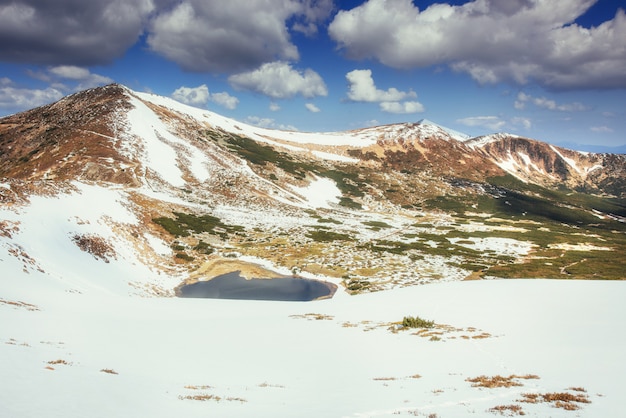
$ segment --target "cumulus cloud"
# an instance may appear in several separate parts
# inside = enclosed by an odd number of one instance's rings
[[[478,116],[474,117],[468,117],[457,120],[457,123],[472,127],[484,127],[489,129],[493,131],[500,131],[506,124],[507,122],[496,116]]]
[[[381,102],[380,107],[382,111],[390,113],[403,114],[419,113],[424,112],[425,108],[422,104],[416,101],[406,101],[404,102]]]
[[[206,83],[197,87],[191,87],[181,86],[172,93],[172,98],[182,103],[183,103],[198,107],[206,106],[209,101],[216,103],[228,109],[235,109],[240,101],[235,97],[230,95],[226,92],[210,93]]]
[[[97,74],[92,73],[87,69],[75,66],[55,66],[39,71],[27,71],[26,73],[31,77],[49,84],[47,88],[26,88],[17,86],[13,81],[6,77],[0,78],[0,108],[9,109],[13,111],[21,111],[51,103],[70,93],[94,87],[112,83],[113,79]]]
[[[326,85],[320,75],[311,69],[307,69],[303,71],[295,70],[288,62],[278,61],[277,62],[267,63],[255,70],[233,75],[228,78],[229,83],[237,89],[248,90],[260,93],[275,99],[281,99],[293,97],[297,95],[302,95],[303,97],[310,98],[317,96],[326,96],[328,92]]]
[[[220,105],[228,109],[232,110],[236,108],[239,102],[239,99],[231,95],[226,92],[215,93],[211,94],[211,100],[215,103]]]
[[[132,45],[136,42],[155,6],[151,0],[78,1],[72,0],[19,0],[0,3],[0,60],[47,65],[67,64],[78,65],[105,64],[120,56]]]
[[[459,6],[436,3],[421,11],[411,0],[369,0],[356,8],[339,12],[329,26],[329,33],[347,57],[354,59],[372,58],[394,68],[412,68],[448,64],[456,71],[465,72],[482,84],[506,81],[523,84],[533,80],[547,87],[557,89],[626,87],[626,14],[623,9],[618,10],[614,18],[594,28],[584,28],[573,22],[594,4],[596,0],[517,0],[513,1],[475,0]]]
[[[64,93],[58,89],[51,87],[43,89],[36,89],[22,88],[16,85],[9,79],[5,77],[0,80],[0,108],[12,111],[19,111],[36,107],[51,103],[60,99],[64,96]]]
[[[274,119],[270,118],[264,118],[256,116],[250,116],[246,118],[246,122],[252,125],[264,128],[278,129],[283,130],[294,131],[298,131],[298,129],[291,125],[286,125],[277,123]]]
[[[76,66],[63,65],[63,66],[50,67],[47,71],[53,77],[58,77],[59,79],[70,80],[78,83],[74,90],[81,90],[94,87],[112,83],[114,80],[108,77],[93,73],[89,70],[85,68]]]
[[[564,104],[559,104],[555,101],[544,97],[534,97],[521,91],[517,97],[517,99],[514,103],[514,107],[519,110],[523,110],[528,102],[532,103],[536,106],[542,108],[555,111],[572,112],[589,110],[589,108],[581,103],[575,102]]]
[[[85,0],[19,0],[0,2],[0,60],[45,65],[77,65],[81,66],[107,64],[121,56],[144,34],[151,50],[177,63],[185,70],[208,72],[222,72],[245,71],[276,59],[297,60],[299,56],[298,48],[290,39],[290,32],[295,31],[313,35],[317,32],[318,25],[328,19],[334,7],[332,0],[265,0],[252,2],[248,0],[212,1],[198,0],[109,0],[105,1]]]
[[[305,106],[307,110],[313,113],[317,113],[321,111],[315,104],[311,103],[306,103]]]
[[[182,86],[175,90],[172,94],[172,98],[182,103],[191,105],[196,106],[206,105],[208,102],[210,96],[208,87],[204,84],[193,88]]]
[[[162,11],[151,23],[147,40],[149,46],[152,50],[177,63],[185,70],[201,72],[231,72],[246,71],[275,60],[296,60],[300,57],[297,47],[291,42],[287,22],[294,20],[295,29],[307,32],[316,32],[316,24],[327,17],[332,9],[332,0],[268,0],[251,2],[247,0],[214,1],[196,0],[183,0],[169,10]]]
[[[425,111],[423,104],[416,101],[401,101],[408,98],[416,98],[417,94],[411,90],[407,92],[401,91],[393,87],[386,90],[382,90],[377,88],[373,79],[371,70],[368,69],[364,70],[354,70],[346,74],[346,78],[349,84],[348,91],[348,98],[353,101],[362,102],[375,102],[379,103],[380,109],[385,112],[402,114],[417,113]]]
[[[414,91],[404,92],[400,91],[395,88],[390,88],[386,91],[378,89],[375,85],[371,70],[368,69],[364,70],[354,70],[346,74],[346,78],[349,83],[348,99],[361,102],[394,102],[402,100],[406,98],[416,98],[417,96]]]

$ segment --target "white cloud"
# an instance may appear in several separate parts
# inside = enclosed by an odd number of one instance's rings
[[[299,60],[299,50],[291,41],[287,23],[296,20],[293,24],[295,30],[313,33],[317,31],[317,24],[328,16],[332,9],[332,1],[270,0],[259,1],[239,0],[217,1],[195,0],[183,0],[169,10],[163,10],[153,20],[150,27],[147,42],[151,49],[177,63],[185,70],[201,72],[223,72],[246,71],[275,60]]]
[[[182,86],[175,90],[172,94],[172,98],[182,103],[196,106],[205,105],[207,104],[210,96],[209,89],[204,83],[203,85],[193,88]]]
[[[528,95],[523,92],[519,92],[517,96],[517,100],[514,102],[514,106],[516,110],[521,110],[525,109],[526,105],[526,101],[527,103],[531,98],[532,97]]]
[[[564,104],[559,104],[555,101],[544,97],[534,97],[523,92],[518,93],[517,99],[514,103],[514,107],[519,110],[524,109],[527,102],[532,102],[535,106],[546,109],[556,111],[572,112],[589,110],[589,108],[581,103],[575,102]]]
[[[210,97],[211,101],[224,107],[231,110],[235,109],[239,103],[239,99],[231,95],[226,92],[219,92],[217,93],[212,93]]]
[[[252,125],[264,128],[276,129],[292,131],[298,131],[298,129],[291,125],[278,124],[274,119],[270,118],[263,118],[256,116],[249,116],[246,118],[246,122]]]
[[[202,107],[207,105],[209,101],[211,101],[231,110],[236,108],[239,102],[237,98],[230,95],[226,92],[214,93],[210,93],[206,83],[197,87],[191,87],[181,86],[172,93],[172,98],[182,103],[188,104],[193,106]]]
[[[364,122],[364,126],[368,127],[379,126],[380,124],[380,122],[379,121],[375,119],[371,119]]]
[[[315,104],[311,103],[306,103],[305,106],[307,109],[308,110],[313,113],[317,113],[321,111]]]
[[[365,70],[354,70],[345,74],[349,84],[347,95],[349,99],[356,102],[362,102],[379,103],[380,110],[389,113],[406,114],[423,112],[425,110],[423,105],[416,101],[401,101],[408,98],[416,98],[417,94],[411,90],[407,92],[399,90],[393,87],[386,90],[382,90],[377,88],[373,79],[371,70],[367,69]]]
[[[532,80],[548,87],[557,89],[626,87],[626,14],[623,9],[618,10],[614,18],[590,29],[584,28],[573,22],[594,4],[595,0],[518,0],[512,1],[476,0],[457,6],[435,3],[421,11],[411,0],[369,0],[355,8],[339,12],[329,26],[329,33],[347,57],[358,60],[372,58],[394,68],[414,68],[447,64],[457,71],[465,72],[481,83],[495,83],[503,81],[525,84]]]
[[[414,91],[404,92],[400,91],[395,88],[390,88],[387,90],[381,90],[376,87],[373,79],[371,70],[354,70],[346,74],[346,78],[349,84],[348,98],[353,101],[364,102],[396,102],[408,98],[416,98],[417,96]]]
[[[419,113],[424,112],[425,108],[422,104],[416,101],[407,101],[403,102],[380,102],[380,108],[382,111],[390,113],[403,114]]]
[[[228,80],[233,87],[258,92],[275,99],[281,99],[293,97],[299,94],[307,98],[311,98],[317,96],[325,96],[329,93],[326,86],[320,75],[311,69],[307,69],[303,71],[294,70],[290,64],[282,61],[267,63],[255,70],[230,76]]]
[[[498,131],[502,129],[506,125],[505,121],[496,116],[479,116],[475,117],[468,117],[457,120],[457,123],[472,127],[485,127],[494,131]]]
[[[4,77],[0,79],[0,108],[10,109],[14,111],[20,111],[30,109],[57,101],[69,93],[107,84],[114,82],[111,78],[97,74],[92,73],[86,68],[75,66],[54,66],[41,71],[27,71],[28,75],[38,80],[48,83],[48,87],[39,89],[18,87],[8,78]],[[64,81],[70,81],[66,85]]]
[[[593,132],[600,133],[610,133],[614,132],[614,130],[606,126],[595,126],[590,128]]]
[[[63,92],[57,89],[50,87],[43,89],[32,89],[16,87],[11,80],[5,77],[0,80],[0,108],[7,109],[14,111],[20,111],[33,108],[54,102],[60,99],[64,96]]]
[[[51,86],[63,91],[78,91],[94,87],[105,85],[114,82],[114,80],[106,76],[93,73],[88,69],[83,67],[67,65],[57,66],[49,67],[45,70],[38,71],[28,70],[26,72],[30,77],[47,83],[51,83]],[[75,83],[73,87],[68,87],[60,83],[60,80],[69,81]]]
[[[277,111],[281,109],[280,105],[274,102],[271,102],[269,106],[269,109],[272,111]]]
[[[151,0],[102,1],[48,0],[21,0],[19,1],[3,1],[0,6],[0,60],[27,63],[50,65],[65,64],[86,65],[105,64],[123,55],[127,48],[135,43],[143,31],[149,15],[155,10],[155,3]]]
[[[532,127],[532,123],[530,119],[521,117],[515,117],[511,119],[511,123],[514,125],[521,125],[524,129],[528,130]]]

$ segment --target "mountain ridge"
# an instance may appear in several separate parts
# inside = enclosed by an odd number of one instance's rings
[[[88,151],[84,148],[77,150],[99,155],[101,168],[108,154],[117,152],[115,147],[104,145],[105,140],[118,137],[116,131],[123,122],[116,119],[115,112],[132,107],[129,97],[133,97],[159,110],[164,118],[168,112],[173,112],[202,127],[248,137],[258,142],[309,154],[322,159],[356,163],[355,156],[370,155],[369,161],[390,159],[397,160],[400,152],[422,154],[411,160],[426,169],[434,169],[440,174],[446,174],[444,168],[449,169],[452,176],[467,171],[463,166],[469,164],[482,164],[491,175],[494,171],[493,164],[523,181],[552,187],[564,183],[570,188],[623,196],[625,182],[623,173],[615,168],[625,158],[618,155],[585,153],[569,150],[515,135],[500,133],[472,138],[462,138],[460,134],[427,120],[356,129],[350,131],[321,133],[271,130],[247,125],[206,110],[191,107],[156,95],[135,92],[121,85],[113,85],[92,89],[69,96],[54,104],[0,119],[2,130],[2,156],[0,160],[0,175],[7,176],[24,177],[29,170],[44,171],[52,168],[40,163],[36,169],[29,164],[41,158],[40,151],[57,150],[49,156],[67,167],[80,160],[69,150],[64,156],[59,141],[67,143],[67,131],[74,131],[74,137],[80,137],[87,148],[95,142],[105,146],[101,149]],[[138,181],[124,169],[106,173],[104,169],[90,176],[88,167],[83,167],[85,178],[102,177],[130,183]],[[11,144],[15,135],[31,139],[13,148]],[[65,115],[54,121],[47,119],[57,110]],[[117,159],[132,166],[127,156],[118,155]],[[92,106],[83,106],[84,97],[91,97]],[[57,166],[53,171],[56,175],[64,170]],[[57,132],[58,126],[63,126],[65,134]],[[29,115],[35,115],[36,122],[29,121]],[[449,144],[437,144],[437,140],[446,140]],[[441,160],[445,153],[447,162]],[[108,126],[104,120],[112,120]],[[23,167],[19,172],[20,160]],[[91,115],[85,113],[89,108]]]

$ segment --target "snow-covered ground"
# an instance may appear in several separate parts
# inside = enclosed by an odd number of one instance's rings
[[[622,323],[626,315],[626,285],[622,282],[523,280],[480,281],[433,284],[355,296],[340,292],[331,300],[304,303],[135,297],[103,291],[84,293],[70,291],[66,284],[39,272],[20,274],[15,272],[0,279],[0,417],[169,417],[173,416],[196,417],[348,417],[433,416],[441,417],[496,416],[489,408],[518,404],[529,417],[622,417],[626,343]],[[516,402],[525,393],[575,392],[568,388],[584,388],[591,404],[579,404],[579,411],[569,411],[543,403],[533,404]],[[405,331],[391,332],[387,324],[413,314],[457,328],[441,335],[438,342]],[[482,376],[521,376],[535,374],[540,379],[517,379],[522,386],[489,389],[473,387],[466,379]],[[492,335],[487,338],[467,338],[483,333]]]

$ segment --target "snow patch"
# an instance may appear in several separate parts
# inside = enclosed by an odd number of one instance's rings
[[[206,166],[206,156],[197,148],[173,134],[163,122],[146,104],[134,97],[130,96],[131,103],[134,108],[128,112],[129,125],[129,133],[143,140],[143,151],[146,157],[145,165],[152,170],[173,186],[182,187],[185,183],[182,177],[182,172],[179,167],[179,159],[184,158],[187,167],[195,178],[202,182],[210,179],[210,173]]]
[[[550,148],[561,158],[579,174],[583,174],[582,170],[578,167],[576,163],[573,159],[566,157],[562,154],[552,145],[550,145]]]
[[[474,250],[484,252],[494,252],[503,255],[518,257],[528,255],[534,246],[531,243],[507,238],[491,237],[480,238],[472,237],[466,238],[448,238],[448,241],[453,244],[462,246]]]
[[[324,178],[315,178],[309,185],[304,187],[290,186],[297,194],[303,197],[309,206],[316,208],[330,208],[332,204],[338,204],[341,193],[336,184],[332,179]]]

